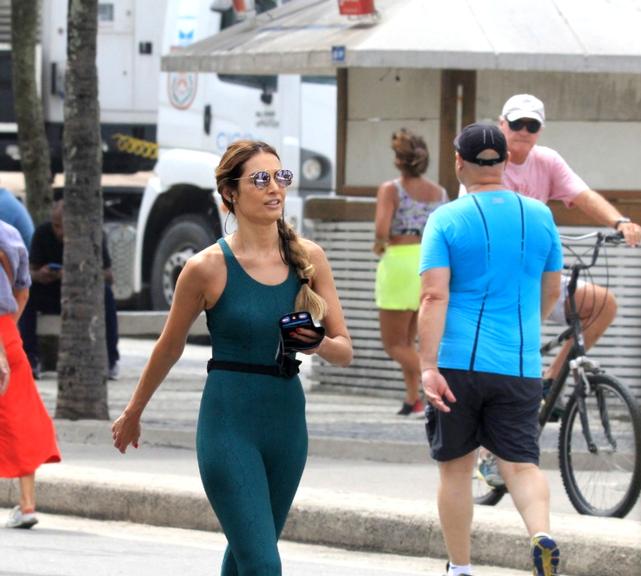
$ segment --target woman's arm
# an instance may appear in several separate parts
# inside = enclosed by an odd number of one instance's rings
[[[29,288],[24,288],[20,289],[14,288],[13,293],[15,300],[17,304],[17,310],[14,314],[14,319],[16,323],[17,323],[21,316],[27,303],[29,296]]]
[[[154,393],[182,354],[189,329],[200,313],[215,302],[207,292],[213,283],[215,293],[217,282],[212,282],[210,270],[220,270],[220,267],[212,267],[208,258],[203,258],[201,253],[188,261],[177,281],[170,311],[164,328],[144,368],[135,390],[128,404],[121,415],[112,425],[112,433],[115,447],[124,454],[130,444],[137,448],[140,434],[140,419],[144,409]],[[214,299],[220,295],[222,287]]]
[[[309,240],[303,240],[315,270],[311,288],[318,294],[324,298],[327,304],[327,313],[322,322],[327,334],[318,347],[308,352],[317,354],[332,364],[346,366],[350,364],[353,356],[351,339],[347,329],[341,305],[337,293],[333,276],[330,265],[322,248]]]
[[[384,253],[389,237],[392,220],[397,207],[398,200],[398,196],[395,185],[391,182],[385,182],[379,188],[377,194],[375,222],[375,242],[373,248],[374,253],[380,256]]]
[[[7,391],[10,379],[10,369],[3,343],[2,339],[0,339],[0,396],[4,395]]]

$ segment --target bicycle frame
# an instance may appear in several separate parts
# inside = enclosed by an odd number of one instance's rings
[[[601,371],[598,362],[590,360],[586,354],[582,325],[576,304],[575,295],[579,277],[581,272],[590,268],[596,263],[600,249],[606,241],[613,242],[621,238],[620,234],[608,235],[600,232],[577,238],[582,239],[593,235],[597,238],[590,264],[576,263],[568,267],[571,271],[567,297],[569,305],[568,321],[569,325],[559,336],[541,347],[541,355],[545,354],[563,342],[572,339],[573,344],[565,360],[557,377],[555,378],[539,414],[540,435],[552,412],[554,406],[562,392],[568,376],[572,371],[574,383],[574,389],[573,394],[577,396],[580,417],[584,436],[591,452],[596,450],[586,417],[585,402],[589,384],[585,376],[585,372],[597,373]],[[602,402],[598,402],[605,429],[609,429],[607,413],[604,411]]]

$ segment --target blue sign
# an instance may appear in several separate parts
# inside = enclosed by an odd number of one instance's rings
[[[345,63],[346,50],[345,46],[333,46],[331,50],[332,58],[332,63]]]

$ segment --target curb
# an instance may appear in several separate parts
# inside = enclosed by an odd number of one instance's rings
[[[287,540],[372,551],[419,556],[446,557],[436,507],[427,503],[417,506],[414,502],[321,490],[301,489],[297,495],[282,537]],[[39,509],[44,512],[118,521],[125,521],[178,528],[219,531],[220,527],[197,481],[186,483],[184,478],[136,473],[119,474],[117,478],[107,478],[104,474],[71,467],[61,474],[41,474],[38,484]],[[638,523],[624,520],[554,515],[554,534],[561,546],[563,572],[575,576],[637,576],[641,559],[641,542]],[[474,562],[522,570],[531,569],[526,534],[517,513],[476,508],[472,547]],[[0,505],[11,505],[18,496],[17,482],[0,482]]]
[[[333,436],[309,436],[308,455],[336,459],[352,459],[405,464],[424,463],[430,461],[428,444],[378,440],[364,440]],[[62,442],[82,444],[112,444],[110,422],[94,420],[71,421],[67,420],[54,420],[58,440]],[[145,425],[141,445],[146,446],[195,450],[195,432],[193,428],[185,429],[171,428]],[[541,467],[545,469],[556,469],[558,465],[558,455],[556,451],[541,451]]]

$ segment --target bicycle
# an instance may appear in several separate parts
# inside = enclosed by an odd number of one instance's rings
[[[564,486],[572,505],[580,514],[623,518],[634,506],[641,491],[641,408],[627,386],[600,368],[598,362],[589,359],[586,354],[583,337],[583,330],[577,309],[575,294],[579,276],[595,265],[601,248],[606,244],[620,244],[623,235],[595,232],[577,237],[561,236],[565,241],[577,241],[597,237],[588,265],[579,257],[574,264],[564,266],[570,273],[567,298],[569,303],[568,328],[541,347],[541,354],[546,354],[569,339],[573,339],[573,346],[542,404],[539,414],[540,436],[571,374],[574,388],[567,401],[561,420],[558,443],[559,466]],[[475,476],[475,503],[483,505],[496,505],[508,491],[505,486],[491,488],[482,478]]]

